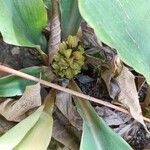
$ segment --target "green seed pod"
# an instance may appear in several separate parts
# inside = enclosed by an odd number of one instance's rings
[[[80,42],[79,38],[76,36],[69,36],[67,39],[67,41],[63,41],[60,45],[59,47],[59,51],[54,55],[53,59],[52,66],[54,73],[60,76],[61,77],[69,78],[69,79],[73,78],[76,74],[80,73],[82,65],[84,64],[84,55],[83,57],[84,52],[84,48],[79,44]]]

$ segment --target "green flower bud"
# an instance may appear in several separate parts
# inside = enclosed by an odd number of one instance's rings
[[[67,42],[70,48],[73,48],[78,46],[78,42],[80,41],[78,37],[77,36],[73,36],[69,35],[67,39]]]
[[[83,58],[81,57],[83,57],[81,52],[80,51],[77,51],[73,52],[73,55],[74,59],[79,60]]]
[[[76,74],[80,73],[82,65],[84,64],[84,58],[83,53],[84,55],[84,49],[79,43],[80,40],[79,39],[77,36],[69,36],[67,39],[67,41],[63,41],[60,45],[59,47],[59,51],[54,55],[53,59],[52,66],[54,73],[60,76],[60,77],[73,78]]]
[[[64,51],[64,55],[66,58],[70,58],[72,53],[72,49],[68,49]]]
[[[64,42],[62,42],[59,46],[59,48],[60,52],[66,49],[67,49],[67,44]]]

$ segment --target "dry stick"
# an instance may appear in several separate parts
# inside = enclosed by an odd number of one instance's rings
[[[86,95],[72,90],[67,88],[65,88],[63,87],[49,82],[35,77],[31,75],[18,71],[15,70],[11,68],[1,65],[0,66],[0,71],[1,71],[13,74],[18,76],[24,78],[34,81],[39,82],[44,85],[50,87],[51,87],[58,90],[71,94],[75,96],[77,96],[84,99],[100,104],[106,106],[117,110],[123,112],[127,114],[131,114],[126,110],[124,109],[114,105],[108,102],[103,101],[99,99]],[[144,120],[150,122],[150,119],[145,117],[143,117]]]

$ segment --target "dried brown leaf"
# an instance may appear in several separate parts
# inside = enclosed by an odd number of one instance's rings
[[[70,150],[70,149],[66,147],[54,139],[52,138],[48,148],[47,150]]]
[[[100,40],[99,42],[95,34],[93,29],[92,28],[88,26],[86,22],[82,22],[81,24],[81,27],[83,39],[84,46],[85,45],[88,47],[97,47],[102,46],[102,44]]]
[[[56,101],[55,103],[57,107],[66,118],[67,118],[71,125],[72,125],[78,129],[78,130],[82,130],[82,120],[78,113],[76,108],[73,104],[72,100],[72,96],[70,94],[63,92],[59,92],[61,93],[58,93],[56,97]]]
[[[66,147],[72,150],[78,150],[79,148],[79,144],[81,133],[82,132],[80,132],[74,127],[70,124],[69,123],[68,121],[58,109],[56,109],[54,115],[55,117],[53,129],[53,135],[52,135],[54,139],[62,144]]]
[[[116,79],[120,87],[121,91],[119,95],[118,96],[118,101],[124,105],[125,107],[129,109],[131,114],[135,120],[136,120],[142,124],[143,124],[144,127],[146,127],[144,122],[143,119],[141,108],[139,102],[138,94],[136,88],[135,84],[135,80],[133,79],[135,79],[134,75],[130,72],[128,68],[124,66],[121,73]]]
[[[6,132],[14,126],[15,126],[15,123],[13,122],[7,121],[4,117],[0,116],[0,135],[4,134]]]
[[[79,148],[79,144],[80,143],[76,142],[76,139],[73,134],[69,131],[67,131],[67,130],[63,125],[59,124],[61,123],[57,120],[54,121],[53,137],[55,139],[70,149],[74,150],[78,150]]]
[[[112,126],[116,126],[114,127],[118,126],[119,128],[119,126],[128,122],[131,120],[131,116],[128,115],[124,113],[117,111],[111,110],[110,108],[103,106],[102,107],[96,106],[95,109],[98,115],[102,117],[105,121],[107,124],[107,125]]]
[[[33,108],[41,105],[41,99],[40,90],[41,88],[39,83],[37,83],[37,84],[29,86],[27,86],[24,93],[20,99],[18,100],[14,100],[9,98],[5,100],[5,101],[0,104],[0,114],[6,118],[7,120],[12,121],[18,122],[25,118],[26,115],[25,114],[27,111]]]
[[[134,79],[134,75],[130,72],[128,68],[124,66],[118,56],[114,56],[112,59],[110,64],[109,67],[104,70],[102,70],[102,77],[106,84],[109,92],[110,97],[114,99],[117,98],[120,103],[124,105],[123,106],[129,109],[131,114],[133,118],[142,124],[145,128],[146,130],[146,127],[144,123],[141,108],[139,102],[138,93],[136,89],[135,81]]]
[[[101,76],[103,80],[104,80],[108,90],[110,97],[113,99],[118,96],[118,95],[120,92],[120,88],[118,84],[118,83],[115,78],[116,68],[116,64],[115,64],[117,57],[113,57],[115,58],[112,58],[111,62],[107,66],[103,66],[101,73]]]

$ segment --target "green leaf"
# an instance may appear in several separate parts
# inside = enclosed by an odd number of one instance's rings
[[[34,147],[34,149],[39,150],[46,150],[49,144],[51,138],[53,122],[52,116],[51,116],[48,114],[44,112],[43,111],[39,119],[34,126],[26,135],[22,140],[14,149],[15,150],[28,150]]]
[[[1,77],[0,80],[0,97],[10,97],[15,96],[22,95],[22,94],[24,91],[26,87],[26,86],[34,84],[35,82],[19,77],[15,75],[7,75],[9,76]],[[46,68],[47,67],[28,67],[30,68],[26,68],[19,71],[21,71],[28,74],[38,77],[40,77],[40,73],[44,72]]]
[[[54,101],[56,94],[55,90],[52,89],[48,95],[46,97],[44,101],[44,109],[39,119],[32,129],[30,130],[22,140],[14,149],[15,150],[29,150],[34,148],[36,150],[47,150],[47,148],[50,142],[52,134],[53,122],[52,114],[54,105]]]
[[[83,100],[76,97],[74,97],[75,102],[79,112],[83,120],[83,130],[81,143],[80,148],[80,150],[120,150],[127,150],[132,149],[125,141],[108,126],[107,125],[96,113],[89,101]],[[76,82],[71,82],[70,84],[70,88],[79,92],[81,92],[79,88],[75,83]]]
[[[0,0],[0,31],[2,34],[3,38],[5,42],[11,44],[21,46],[35,47],[39,49],[40,49],[40,45],[43,49],[46,48],[46,40],[44,36],[42,34],[42,29],[46,26],[47,20],[47,13],[44,5],[43,0]]]
[[[78,0],[60,0],[60,4],[61,18],[61,24],[62,34],[62,38],[63,40],[67,38],[70,35],[75,35],[77,32],[79,28],[80,23],[82,19],[80,13],[79,14],[78,4]]]
[[[124,62],[131,66],[137,71],[145,76],[150,85],[150,50],[150,30],[149,26],[150,22],[150,1],[144,0],[91,0],[79,0],[79,6],[80,12],[83,18],[87,21],[90,26],[94,28],[95,32],[100,40],[112,47],[118,50],[119,55]]]
[[[20,142],[25,136],[30,129],[35,125],[39,118],[42,112],[44,107],[42,106],[31,115],[19,123],[3,135],[0,138],[0,149],[3,150],[12,150],[16,145],[20,143]]]
[[[51,9],[51,4],[52,6],[51,1],[52,0],[43,0],[46,8],[49,9]]]

